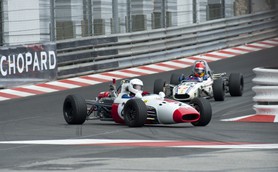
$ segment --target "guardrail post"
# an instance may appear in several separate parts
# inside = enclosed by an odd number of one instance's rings
[[[55,25],[55,0],[50,0],[50,41],[56,41],[55,30],[56,30]]]
[[[256,112],[256,114],[261,115],[270,115],[274,116],[274,122],[278,122],[278,67],[257,67],[259,68],[254,68],[253,70],[256,75],[252,82],[256,84],[252,89],[256,94],[253,98],[253,99],[256,103],[253,107]]]
[[[113,32],[115,33],[119,33],[119,19],[118,12],[119,14],[118,9],[118,0],[113,0],[112,3],[113,7],[112,5],[113,17],[112,15],[113,21]]]

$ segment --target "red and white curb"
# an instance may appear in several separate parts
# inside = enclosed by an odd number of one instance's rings
[[[190,141],[168,140],[136,140],[104,139],[67,139],[63,140],[36,140],[14,141],[0,141],[0,144],[16,144],[39,145],[60,145],[93,146],[111,146],[118,147],[122,146],[127,147],[154,147],[175,148],[199,148],[222,149],[278,149],[278,144],[274,143],[258,143],[236,142],[227,142],[205,141]]]
[[[274,123],[278,123],[278,115],[262,114],[252,114],[254,115],[250,115],[233,118],[220,120],[222,121],[226,121],[241,122],[257,122]]]
[[[121,79],[141,76],[146,75],[175,70],[188,67],[192,65],[194,61],[200,59],[204,59],[208,61],[208,62],[220,60],[227,58],[233,57],[238,55],[261,50],[267,48],[278,46],[278,38],[274,38],[272,39],[258,42],[240,46],[207,53],[200,55],[193,56],[174,60],[165,62],[158,63],[149,65],[136,67],[120,70],[115,71],[89,75],[78,77],[55,81],[40,84],[23,86],[9,89],[0,90],[0,101],[3,101],[12,99],[25,97],[48,93],[82,87],[111,81],[113,78],[117,79]]]

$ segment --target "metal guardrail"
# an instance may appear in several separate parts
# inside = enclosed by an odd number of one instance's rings
[[[263,12],[237,17],[209,21],[207,22],[181,27],[176,27],[124,34],[112,35],[110,37],[104,36],[86,38],[61,41],[57,41],[58,65],[58,78],[70,77],[92,73],[102,72],[109,70],[129,67],[147,64],[162,61],[178,58],[184,56],[189,56],[234,46],[274,37],[278,35],[278,13],[276,9],[268,12]]]
[[[256,68],[252,70],[255,72],[256,76],[253,80],[253,83],[257,84],[252,89],[256,94],[253,98],[253,99],[256,103],[253,107],[255,110],[257,114],[268,115],[278,115],[278,68],[268,68],[264,67],[266,68]]]

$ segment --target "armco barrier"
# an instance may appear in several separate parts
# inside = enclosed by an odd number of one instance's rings
[[[256,68],[252,70],[255,72],[256,76],[253,80],[253,83],[257,84],[252,89],[256,94],[254,98],[253,96],[253,100],[257,103],[253,106],[257,114],[264,115],[278,115],[278,68],[271,68],[265,67],[263,68]]]
[[[102,36],[78,39],[59,41],[57,42],[58,64],[58,78],[70,77],[92,73],[107,71],[113,69],[117,69],[141,65],[173,59],[181,57],[194,55],[238,45],[240,45],[256,41],[270,38],[278,36],[278,13],[276,9],[271,11],[263,12],[243,16],[214,20],[182,27],[176,27],[131,33],[120,34],[108,36]]]

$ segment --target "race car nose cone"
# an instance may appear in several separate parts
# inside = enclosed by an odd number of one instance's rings
[[[189,108],[181,107],[177,109],[174,112],[173,116],[173,120],[177,123],[194,122],[199,120],[200,116],[199,112],[194,109],[195,108]]]

